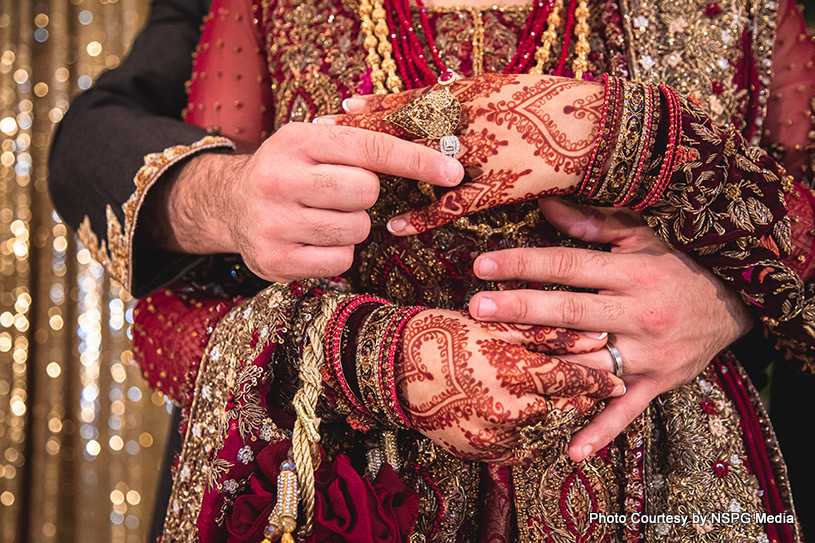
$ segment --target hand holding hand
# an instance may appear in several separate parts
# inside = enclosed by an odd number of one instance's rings
[[[596,290],[597,294],[527,290],[478,293],[470,303],[470,312],[479,320],[568,327],[576,329],[609,331],[609,340],[618,350],[624,362],[625,396],[611,400],[589,425],[573,437],[569,450],[572,459],[579,461],[606,445],[643,411],[653,398],[695,378],[718,352],[747,332],[753,323],[742,301],[710,272],[694,263],[687,255],[671,251],[635,214],[627,211],[571,206],[556,198],[541,200],[541,208],[547,220],[564,233],[591,242],[612,244],[611,253],[575,248],[524,248],[489,253],[478,258],[474,265],[477,276],[491,280],[519,280],[549,282]],[[586,354],[565,355],[560,358],[592,367],[614,370],[611,355],[605,350]]]
[[[193,254],[239,253],[253,272],[269,281],[288,281],[296,278],[340,275],[349,268],[353,259],[354,245],[363,241],[370,231],[370,219],[365,211],[376,202],[379,192],[378,172],[419,180],[435,185],[454,186],[462,180],[464,171],[458,162],[423,146],[386,135],[354,128],[292,123],[281,128],[250,155],[203,154],[192,158],[162,193],[152,214],[160,216],[150,242],[162,248]]]
[[[548,350],[553,356],[601,349],[606,341],[565,329],[495,323],[479,323],[460,311],[427,310],[418,314],[408,323],[404,336],[402,353],[395,368],[397,389],[403,409],[415,428],[457,456],[475,460],[502,462],[513,460],[513,447],[517,444],[519,427],[542,419],[550,409],[575,410],[581,414],[601,399],[622,394],[624,390],[621,380],[605,371],[582,366],[531,350]]]
[[[428,207],[392,219],[387,225],[393,234],[409,235],[439,226],[460,217],[488,208],[547,195],[571,192],[580,183],[598,132],[605,91],[602,84],[550,76],[485,74],[455,82],[451,92],[461,102],[462,114],[457,134],[462,146],[459,158],[473,178],[458,188],[449,191]],[[349,114],[320,118],[317,122],[359,127],[400,136],[438,148],[438,143],[416,138],[385,118],[432,89],[421,89],[386,96],[355,97],[345,101],[344,106]]]

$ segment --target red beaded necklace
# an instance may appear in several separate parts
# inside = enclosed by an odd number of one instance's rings
[[[422,0],[415,0],[424,37],[424,46],[417,33],[411,14],[410,0],[360,0],[360,14],[365,45],[368,50],[367,62],[371,69],[370,78],[375,93],[397,92],[405,88],[418,88],[435,84],[440,74],[445,78],[453,75],[443,61],[432,32],[427,12]],[[563,75],[574,31],[577,35],[576,55],[573,67],[576,77],[582,77],[587,67],[587,58],[590,48],[588,42],[588,0],[534,0],[514,55],[503,71],[508,74],[528,72],[540,74],[549,59],[549,52],[554,46],[564,4],[568,1],[563,41],[552,74]],[[425,58],[425,45],[432,59]]]
[[[407,87],[414,88],[430,85],[436,82],[438,76],[434,74],[423,52],[423,47],[417,35],[411,18],[409,0],[386,0],[385,5],[390,31],[390,36],[400,75]],[[524,28],[514,55],[504,69],[504,73],[522,73],[529,70],[534,59],[534,52],[538,46],[548,18],[556,0],[536,0]],[[432,56],[433,63],[441,74],[449,70],[442,59],[431,30],[426,8],[421,0],[415,0],[417,7],[426,44]],[[578,0],[570,0],[565,35],[559,60],[553,74],[558,75],[562,74],[568,55],[571,34],[575,23],[574,15]]]
[[[407,61],[408,69],[404,71],[400,70],[400,74],[407,86],[415,88],[430,85],[436,82],[438,76],[432,72],[425,56],[411,19],[409,0],[389,0],[387,7],[393,6],[396,13],[396,28],[392,27],[392,36],[402,35],[400,55]],[[520,73],[528,70],[534,57],[534,52],[555,0],[536,0],[533,6],[513,57],[504,69],[504,73]],[[418,8],[422,28],[427,46],[431,53],[433,62],[441,74],[449,70],[442,59],[432,34],[426,8],[421,0],[415,0]],[[394,47],[399,42],[394,38]]]

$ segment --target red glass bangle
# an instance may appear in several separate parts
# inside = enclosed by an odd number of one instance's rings
[[[660,198],[668,184],[673,173],[673,168],[681,137],[681,105],[678,96],[672,88],[663,84],[658,87],[666,101],[666,113],[669,117],[669,134],[662,164],[653,187],[640,203],[632,207],[636,212],[648,207]]]
[[[390,303],[382,298],[370,295],[360,295],[340,304],[326,327],[325,351],[327,364],[330,368],[333,379],[340,388],[346,402],[361,416],[365,418],[371,418],[372,414],[368,410],[352,391],[345,377],[342,361],[342,343],[345,332],[345,325],[351,315],[365,305],[386,305]]]
[[[429,308],[421,306],[404,308],[394,317],[392,329],[386,336],[388,340],[388,349],[383,353],[387,355],[384,360],[380,360],[381,368],[381,387],[383,392],[387,392],[385,406],[388,416],[407,428],[413,428],[412,423],[402,407],[398,397],[395,375],[395,364],[396,358],[401,352],[401,341],[405,328],[410,320],[419,313]]]

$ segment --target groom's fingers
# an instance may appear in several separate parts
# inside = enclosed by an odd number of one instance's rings
[[[494,281],[514,280],[553,283],[577,287],[622,292],[632,281],[632,268],[638,264],[638,256],[627,254],[611,253],[595,250],[564,247],[547,247],[543,248],[523,248],[509,249],[482,254],[475,260],[473,270],[479,278]]]
[[[629,309],[625,305],[626,298],[619,296],[610,296],[598,294],[552,291],[528,290],[510,290],[512,291],[479,292],[469,302],[469,313],[478,320],[563,327],[574,329],[629,334],[637,332],[639,328],[632,320]]]
[[[626,395],[609,400],[603,411],[596,415],[586,427],[572,437],[568,450],[569,454],[573,461],[579,462],[608,444],[615,438],[637,417],[645,410],[650,402],[657,394],[653,383],[646,379],[632,377],[627,384],[627,390]]]

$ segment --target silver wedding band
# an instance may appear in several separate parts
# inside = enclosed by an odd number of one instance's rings
[[[605,346],[611,355],[613,359],[614,365],[614,372],[617,377],[622,377],[623,371],[623,362],[619,352],[614,346],[609,343],[608,342]]]

